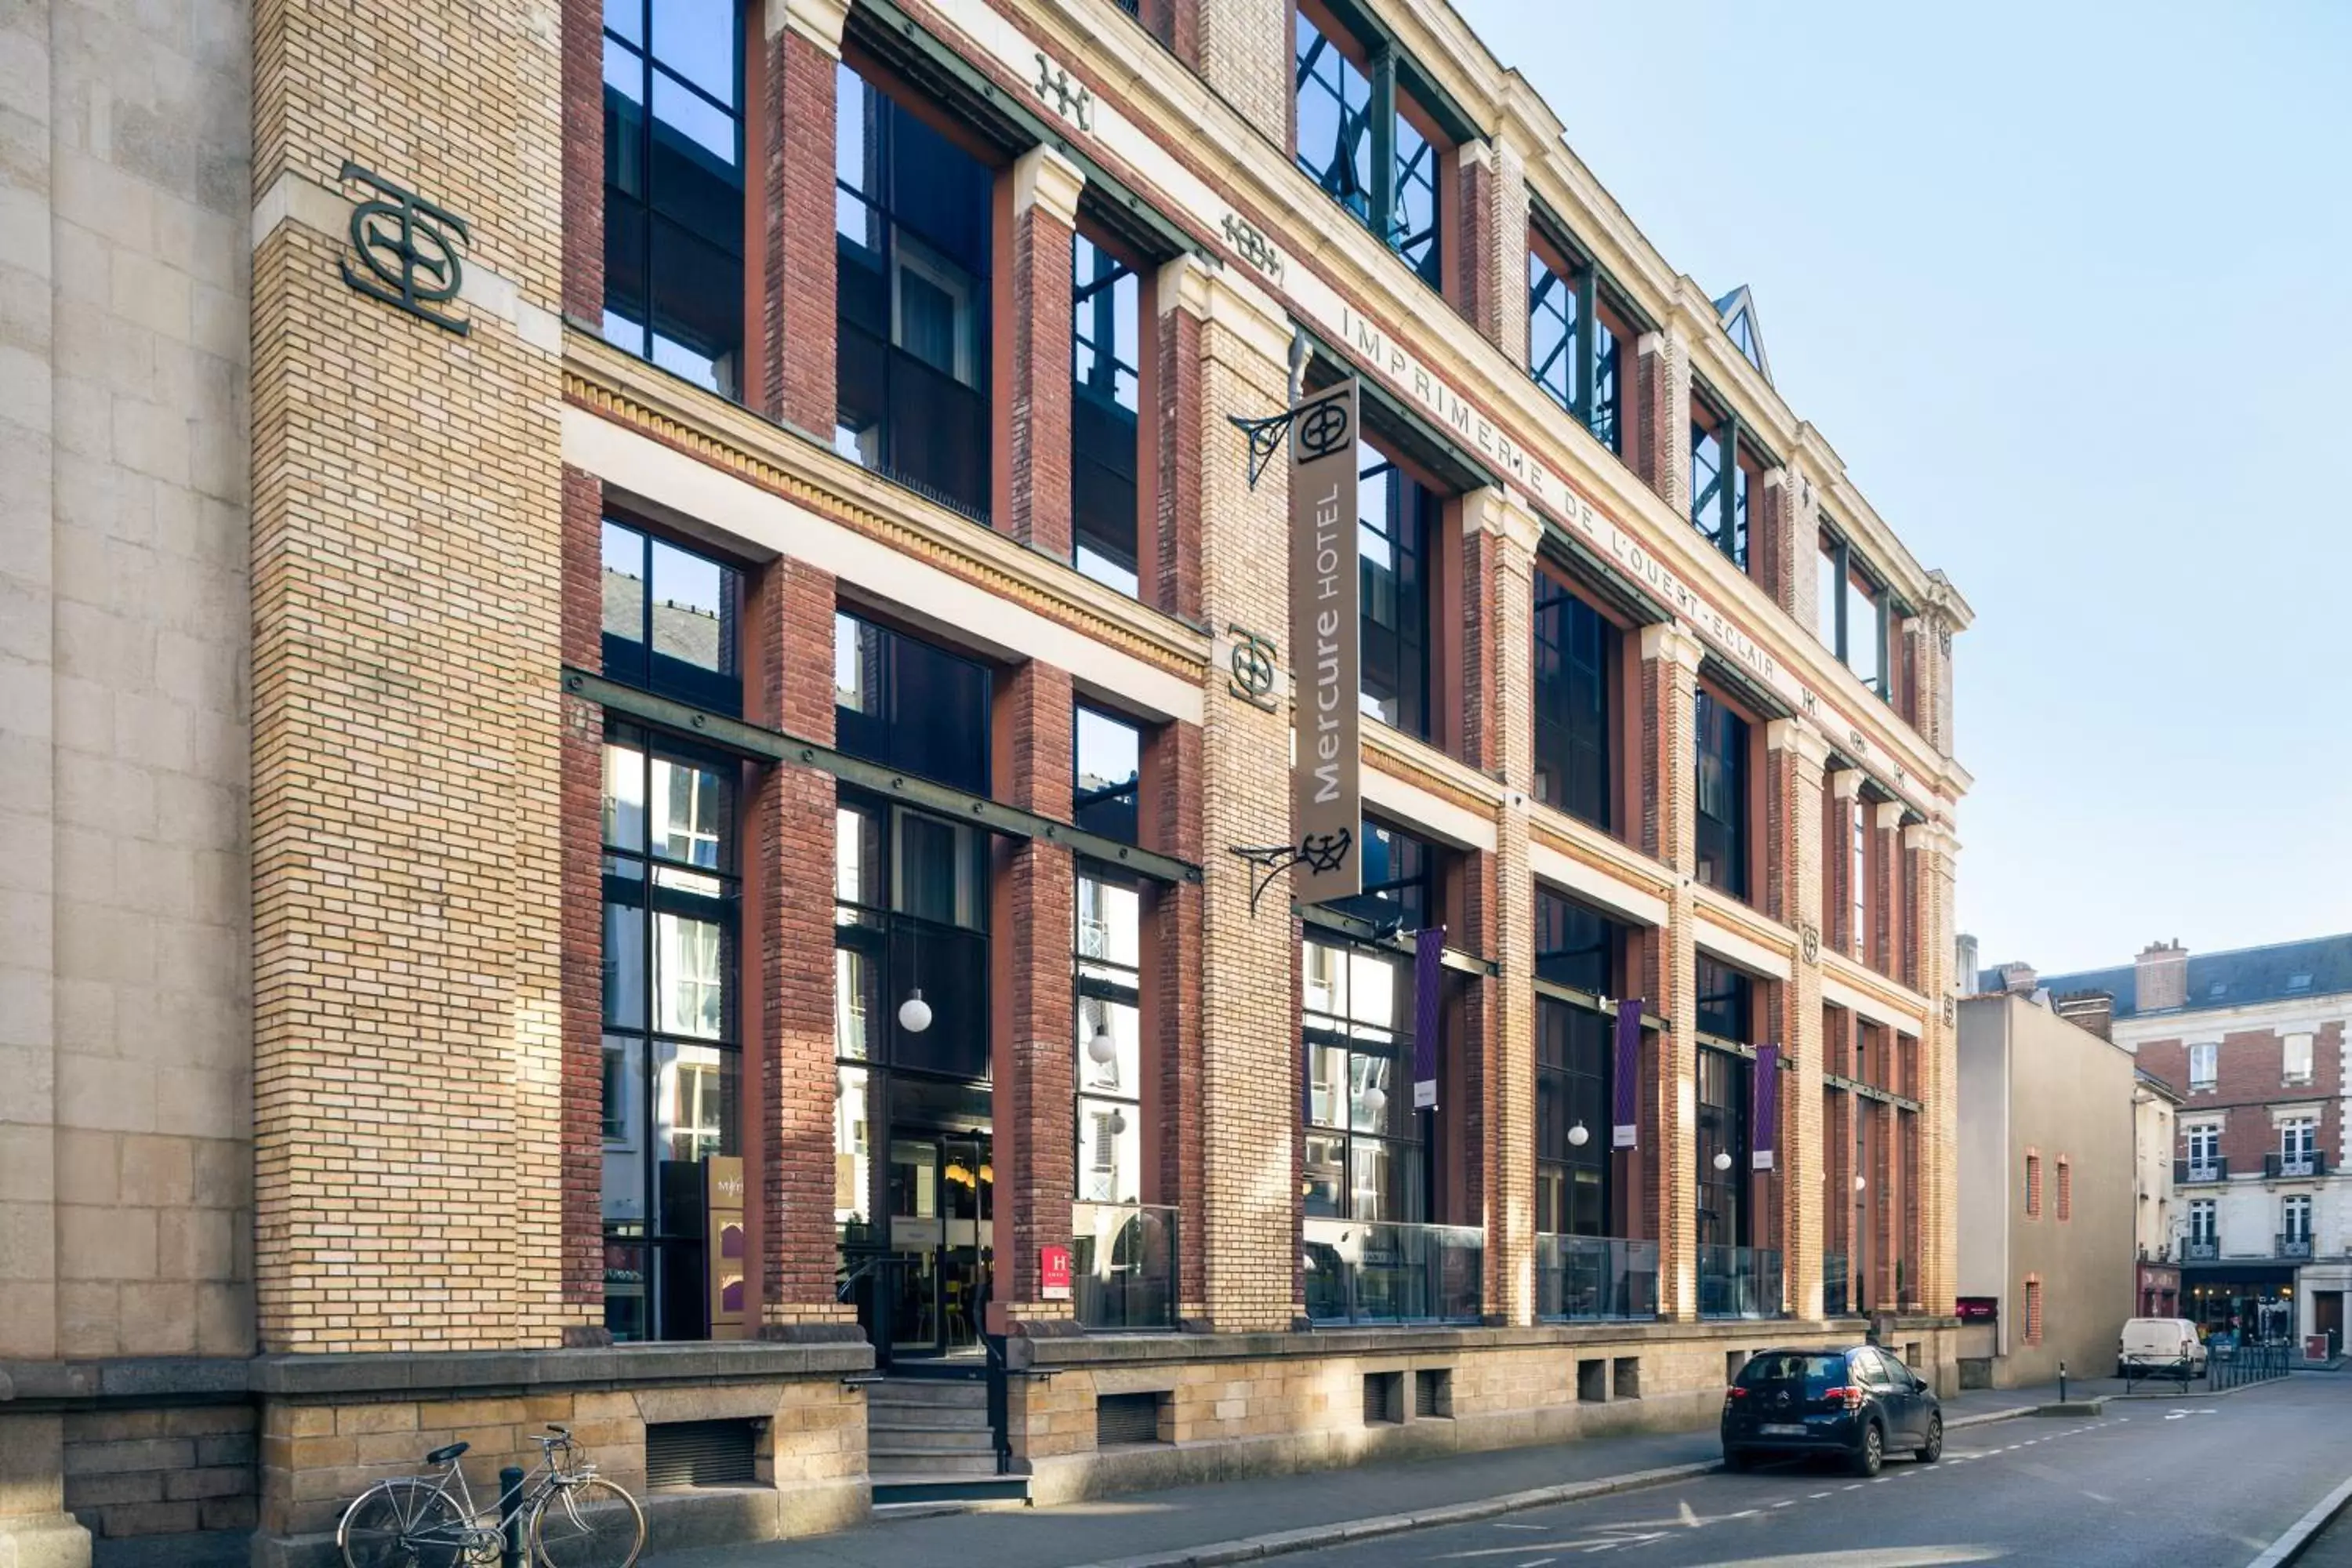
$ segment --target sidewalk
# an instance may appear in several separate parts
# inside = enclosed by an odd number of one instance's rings
[[[1508,1494],[1685,1467],[1712,1468],[1721,1460],[1717,1436],[1712,1427],[1686,1433],[1610,1438],[1241,1480],[1118,1496],[1061,1507],[887,1521],[822,1537],[648,1555],[643,1568],[902,1568],[910,1563],[953,1563],[958,1568],[1058,1568],[1189,1550],[1275,1532],[1329,1529],[1346,1522],[1472,1505]],[[1942,1402],[1948,1425],[1955,1429],[2025,1413],[2057,1397],[2055,1384],[2040,1389],[1964,1392]],[[2106,1380],[2069,1380],[2070,1400],[2114,1394],[2121,1384]]]

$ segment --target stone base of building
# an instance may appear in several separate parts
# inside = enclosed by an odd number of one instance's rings
[[[1829,1347],[1860,1342],[1864,1323],[1745,1320],[1487,1328],[1392,1328],[1256,1335],[1146,1335],[1011,1341],[1011,1441],[1040,1507],[1137,1489],[1337,1468],[1366,1461],[1709,1427],[1719,1416],[1726,1384],[1750,1353],[1773,1346]],[[1889,1318],[1879,1323],[1880,1340],[1947,1394],[1958,1386],[1949,1319]],[[1156,1440],[1099,1444],[1097,1427],[1111,1414],[1139,1421],[1139,1400],[1150,1400]]]

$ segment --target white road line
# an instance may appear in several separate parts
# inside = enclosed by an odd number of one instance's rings
[[[1784,1509],[1793,1506],[1796,1500],[1784,1500],[1772,1504],[1773,1509]]]
[[[1843,1489],[1847,1491],[1861,1489],[1863,1483],[1853,1483]]]
[[[1552,1557],[1545,1557],[1532,1560],[1517,1565],[1517,1568],[1544,1568],[1557,1560]]]
[[[1816,1500],[1827,1498],[1832,1495],[1830,1491],[1824,1490],[1809,1495],[1808,1500]]]

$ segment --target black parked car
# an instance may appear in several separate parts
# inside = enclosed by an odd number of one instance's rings
[[[1742,1470],[1759,1457],[1832,1454],[1842,1457],[1857,1475],[1874,1476],[1887,1452],[1908,1449],[1924,1463],[1939,1459],[1945,1431],[1938,1400],[1927,1384],[1895,1357],[1878,1347],[1862,1346],[1844,1351],[1779,1349],[1759,1352],[1748,1362],[1727,1391],[1720,1423],[1726,1468]]]

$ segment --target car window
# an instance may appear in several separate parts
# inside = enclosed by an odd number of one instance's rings
[[[1736,1379],[1741,1387],[1802,1383],[1808,1398],[1816,1398],[1832,1387],[1843,1385],[1846,1378],[1845,1358],[1838,1354],[1794,1352],[1769,1352],[1750,1358]]]
[[[1860,1381],[1867,1387],[1882,1390],[1890,1389],[1895,1385],[1878,1352],[1865,1348],[1849,1353]]]
[[[1910,1369],[1892,1353],[1882,1350],[1877,1353],[1895,1386],[1898,1388],[1907,1388],[1913,1380]]]

